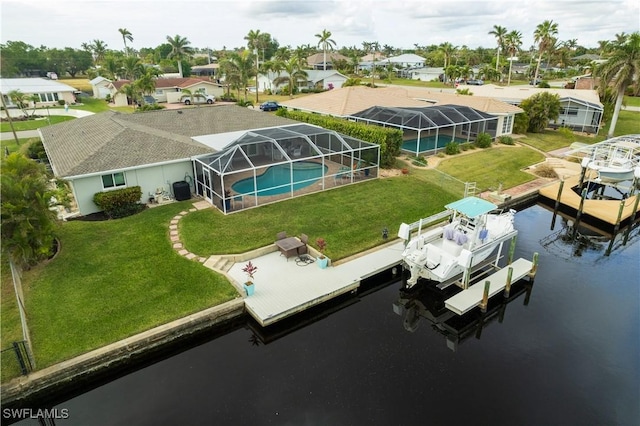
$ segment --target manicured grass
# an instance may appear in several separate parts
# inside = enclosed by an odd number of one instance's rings
[[[86,93],[92,93],[93,89],[88,78],[65,78],[57,80],[62,83],[66,84]]]
[[[443,172],[452,175],[465,182],[475,182],[479,191],[490,189],[497,189],[500,183],[506,189],[537,179],[534,175],[521,171],[521,169],[544,160],[544,156],[540,153],[526,147],[510,146],[496,146],[491,148],[480,150],[475,150],[472,154],[454,156],[443,160],[437,168]]]
[[[28,146],[41,140],[38,138],[19,138],[18,141],[20,143],[19,147],[16,143],[15,139],[11,139],[3,140],[0,143],[2,150],[3,155],[6,147],[10,153],[18,151],[26,154]]]
[[[47,117],[47,111],[44,109],[36,110],[36,114],[43,118],[33,120],[19,121],[14,121],[13,126],[16,131],[33,130],[50,125],[56,124],[61,122],[73,120],[76,117],[52,115]],[[9,123],[4,120],[0,125],[0,132],[11,132],[11,127]]]
[[[7,261],[3,257],[1,267],[1,275],[2,285],[0,291],[0,307],[2,314],[2,319],[0,323],[0,349],[5,349],[10,347],[14,341],[22,341],[23,337],[18,307],[13,285],[10,269]],[[16,358],[12,352],[6,351],[0,359],[0,378],[2,382],[10,378],[15,377],[20,374],[20,368]]]
[[[614,134],[616,136],[631,134],[640,134],[640,112],[629,111],[621,110],[616,126]],[[608,127],[600,132],[601,135],[606,136],[608,129]]]
[[[631,106],[640,107],[640,96],[625,96],[624,98],[624,102],[627,106]]]
[[[302,233],[308,234],[312,247],[319,236],[327,241],[326,255],[335,261],[384,243],[380,232],[386,226],[394,236],[401,222],[409,223],[442,210],[445,204],[460,197],[437,187],[431,187],[422,180],[409,175],[390,179],[383,179],[367,182],[260,207],[225,216],[216,210],[203,210],[189,214],[180,221],[180,232],[188,250],[200,255],[239,253],[272,244],[278,231],[285,231],[292,236],[298,236]]]
[[[238,295],[225,277],[179,255],[172,249],[168,236],[169,221],[176,214],[187,207],[189,203],[179,203],[148,210],[129,218],[100,222],[73,221],[62,223],[59,232],[61,250],[54,260],[24,273],[26,307],[36,360],[39,369],[197,311],[230,300]]]

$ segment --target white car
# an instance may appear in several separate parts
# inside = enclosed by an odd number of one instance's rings
[[[192,103],[197,104],[211,104],[215,103],[215,96],[198,93],[195,93],[191,95],[186,94],[181,97],[181,101],[186,105],[191,105]]]

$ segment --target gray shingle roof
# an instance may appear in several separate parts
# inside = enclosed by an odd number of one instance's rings
[[[293,124],[295,121],[233,105],[157,111],[133,114],[124,114],[110,111],[71,121],[41,128],[42,141],[56,176],[68,177],[134,167],[189,158],[195,155],[210,153],[212,149],[191,139],[190,137]]]

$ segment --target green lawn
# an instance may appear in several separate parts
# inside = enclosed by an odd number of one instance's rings
[[[44,109],[36,110],[36,114],[43,118],[33,120],[19,121],[13,121],[13,126],[16,131],[33,130],[50,125],[75,119],[75,117],[54,115],[47,116],[47,111]],[[0,125],[0,132],[11,132],[11,126],[9,122],[3,120],[3,121]]]
[[[17,145],[15,139],[9,139],[0,141],[0,145],[2,149],[3,155],[5,151],[5,148],[9,150],[10,153],[18,151],[22,152],[26,154],[27,148],[30,144],[40,141],[40,138],[19,138],[18,141],[20,145]]]
[[[640,96],[625,96],[624,99],[624,104],[628,106],[631,106],[640,107]]]

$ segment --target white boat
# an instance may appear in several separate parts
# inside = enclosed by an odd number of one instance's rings
[[[597,182],[608,183],[612,184],[629,180],[633,180],[635,176],[640,176],[640,135],[627,135],[610,139],[578,150],[589,153],[582,160],[582,166],[587,168],[596,172],[597,176],[595,180]]]
[[[517,235],[514,225],[515,211],[498,212],[495,204],[476,197],[467,197],[445,206],[446,211],[410,225],[402,223],[398,235],[407,242],[402,255],[405,268],[410,271],[410,276],[407,280],[407,287],[413,287],[421,278],[439,283],[448,284],[460,279],[460,285],[464,288],[468,285],[471,273],[499,248],[496,258],[496,264],[502,250],[503,243]],[[437,220],[442,221],[449,217],[448,223],[422,232],[422,228]],[[417,234],[412,236],[412,231],[417,228]]]

